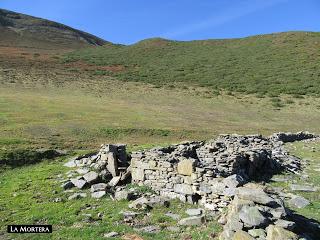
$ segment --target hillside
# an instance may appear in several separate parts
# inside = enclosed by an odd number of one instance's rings
[[[107,43],[106,41],[90,34],[72,28],[59,23],[14,12],[0,9],[0,46],[13,47],[25,47],[43,49],[71,49],[89,46],[99,46]]]
[[[277,95],[281,93],[290,94],[303,94],[320,95],[320,33],[308,32],[288,32],[279,34],[261,35],[240,39],[195,41],[185,42],[171,41],[159,38],[145,40],[129,46],[111,46],[92,49],[84,49],[67,54],[64,58],[64,62],[85,62],[92,65],[105,66],[117,66],[122,71],[99,71],[100,75],[109,75],[125,81],[134,81],[150,83],[157,85],[172,85],[176,84],[206,86],[214,92],[222,89],[234,92],[252,93]]]

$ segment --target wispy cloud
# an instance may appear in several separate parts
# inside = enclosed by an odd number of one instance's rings
[[[176,29],[159,35],[166,38],[174,38],[179,37],[195,32],[205,29],[210,28],[217,27],[221,25],[234,20],[245,16],[250,14],[284,2],[286,2],[289,0],[246,0],[244,1],[239,1],[238,3],[224,11],[215,14],[215,15],[201,21],[191,24],[180,27],[182,28]]]

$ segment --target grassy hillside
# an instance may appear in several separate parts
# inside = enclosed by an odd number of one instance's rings
[[[91,46],[102,45],[107,43],[106,41],[90,34],[81,31],[59,23],[14,12],[0,9],[0,46],[23,47],[41,49],[72,49]]]
[[[290,32],[278,34],[263,35],[240,39],[222,40],[214,40],[183,42],[172,41],[161,39],[153,39],[145,40],[129,46],[115,45],[90,49],[84,49],[67,54],[63,61],[67,63],[80,61],[93,65],[104,66],[105,70],[96,71],[96,74],[112,76],[125,81],[136,81],[150,83],[157,85],[174,85],[178,83],[186,85],[197,85],[206,86],[215,91],[222,89],[235,92],[266,94],[277,95],[281,93],[292,94],[307,94],[320,96],[320,33],[304,32]]]

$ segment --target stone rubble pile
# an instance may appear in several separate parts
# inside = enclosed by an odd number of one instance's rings
[[[75,187],[79,189],[90,188],[92,198],[101,198],[109,192],[114,200],[130,200],[130,209],[145,209],[152,208],[155,204],[166,205],[172,199],[179,199],[184,202],[198,204],[208,211],[224,215],[219,220],[225,227],[220,239],[257,239],[261,240],[288,239],[298,239],[297,235],[291,231],[295,226],[295,222],[289,219],[288,213],[283,203],[284,196],[274,191],[268,190],[261,184],[254,184],[250,181],[264,181],[270,179],[272,175],[281,171],[288,171],[299,174],[302,162],[299,158],[289,155],[284,148],[284,142],[308,140],[319,136],[305,132],[293,133],[278,133],[266,138],[259,135],[221,135],[217,138],[209,141],[187,142],[166,147],[159,147],[148,150],[134,152],[128,156],[124,145],[103,145],[98,153],[83,156],[72,159],[65,166],[75,168],[67,173],[69,179],[61,185],[66,190]],[[123,184],[132,183],[142,186],[148,186],[156,194],[150,195],[137,194],[134,189],[128,190]],[[203,221],[203,215],[180,220],[182,225],[200,225]],[[304,206],[309,204],[307,200],[293,195],[291,201],[293,205]],[[80,193],[76,193],[71,196],[72,199],[85,196]],[[227,215],[222,214],[227,206],[228,210]],[[133,217],[128,217],[127,222],[131,221]]]

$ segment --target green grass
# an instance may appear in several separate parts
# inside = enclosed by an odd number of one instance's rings
[[[151,211],[149,216],[140,219],[147,224],[155,224],[161,227],[161,232],[156,234],[145,234],[137,232],[132,228],[122,223],[122,215],[119,213],[123,210],[129,210],[127,201],[114,202],[108,197],[96,200],[89,197],[77,200],[65,200],[73,193],[64,193],[60,186],[59,175],[66,173],[69,169],[62,166],[64,159],[60,159],[53,161],[47,161],[34,165],[8,170],[0,174],[1,183],[0,186],[0,234],[4,239],[12,237],[5,233],[7,224],[53,224],[54,233],[50,235],[50,239],[103,239],[103,233],[115,231],[121,234],[136,233],[146,239],[164,239],[175,238],[180,239],[184,236],[193,236],[193,239],[209,239],[209,233],[218,232],[222,229],[214,221],[210,222],[206,225],[201,226],[201,231],[196,228],[183,228],[185,233],[172,233],[163,229],[168,226],[175,226],[178,222],[175,220],[168,219],[163,215],[169,211],[185,216],[185,210],[192,206],[178,201],[172,201],[169,208],[163,207],[157,207]],[[48,235],[41,235],[26,234],[22,235],[14,235],[15,239],[48,239]],[[87,217],[82,214],[92,214],[93,221],[89,222],[84,221]],[[64,200],[61,202],[53,202],[54,199],[59,197]],[[103,218],[99,220],[97,216],[99,212],[104,214]],[[85,209],[89,206],[96,207],[91,209]],[[140,189],[144,192],[147,189]],[[88,194],[90,190],[86,190]]]
[[[272,183],[273,186],[282,187],[288,192],[292,192],[294,194],[302,196],[309,200],[311,204],[304,208],[299,209],[297,208],[293,208],[294,211],[308,218],[316,219],[320,223],[320,189],[315,192],[307,192],[291,191],[289,185],[290,183],[295,182],[303,185],[307,184],[311,184],[319,188],[320,186],[320,172],[314,169],[320,169],[320,142],[305,143],[301,142],[297,142],[292,144],[287,144],[287,147],[292,154],[303,159],[307,159],[308,161],[305,171],[308,175],[308,179],[303,179],[298,176],[293,174],[288,174],[293,180],[286,182],[276,182]]]
[[[319,80],[320,74],[320,33],[306,32],[288,32],[279,34],[261,35],[240,39],[195,41],[185,42],[171,41],[158,38],[145,40],[129,46],[117,45],[110,45],[103,47],[79,50],[65,55],[62,61],[66,63],[82,61],[99,66],[124,66],[124,71],[108,72],[98,72],[98,74],[103,73],[124,81],[133,81],[153,84],[157,86],[192,85],[207,87],[216,91],[225,90],[229,92],[256,93],[261,95],[270,94],[277,96],[281,94],[291,94],[298,96],[306,94],[320,96],[320,84]]]
[[[220,133],[241,133],[245,134],[254,133],[269,134],[279,131],[293,131],[306,130],[319,132],[320,100],[312,97],[296,100],[292,103],[286,104],[287,100],[293,99],[288,96],[280,96],[275,98],[283,104],[280,110],[273,106],[269,97],[262,98],[240,95],[229,96],[224,94],[208,97],[195,93],[199,90],[186,90],[155,88],[145,85],[139,85],[128,83],[119,84],[115,81],[109,81],[103,86],[104,92],[94,91],[90,92],[80,89],[78,84],[66,86],[63,90],[55,87],[39,88],[6,87],[0,88],[0,151],[8,151],[12,149],[56,148],[73,150],[78,149],[96,150],[103,143],[127,143],[131,149],[136,149],[140,146],[149,147],[179,142],[186,140],[199,140],[211,138]]]

